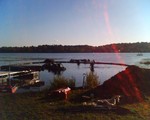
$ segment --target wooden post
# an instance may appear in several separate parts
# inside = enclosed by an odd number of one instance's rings
[[[94,71],[94,67],[95,61],[94,60],[90,62],[90,68],[93,73]]]
[[[83,82],[82,87],[84,88],[85,87],[85,83],[86,73],[83,73]]]

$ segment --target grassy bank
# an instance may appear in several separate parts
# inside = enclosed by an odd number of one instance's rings
[[[150,118],[150,97],[147,97],[147,98],[144,102],[140,103],[131,104],[120,106],[119,110],[97,110],[89,108],[82,108],[82,105],[78,104],[74,104],[70,102],[63,101],[59,101],[55,102],[56,101],[51,101],[51,102],[45,99],[45,92],[40,92],[36,93],[32,93],[14,94],[0,94],[0,120],[63,120],[61,119],[69,120],[100,120],[149,120]]]
[[[14,94],[4,93],[0,93],[0,120],[63,120],[61,119],[70,120],[150,120],[150,87],[149,89],[150,83],[149,79],[150,77],[150,69],[141,69],[134,66],[129,66],[126,70],[119,73],[101,85],[93,89],[87,90],[80,89],[72,90],[68,101],[57,101],[50,98],[46,97],[47,91],[38,92],[20,93]],[[123,98],[125,104],[122,104],[116,107],[116,109],[107,109],[97,108],[89,106],[83,106],[81,100],[81,94],[86,93],[90,95],[90,93],[94,93],[94,97],[99,99],[103,97],[103,96],[123,95],[121,102],[123,103]],[[125,99],[129,97],[131,99]],[[75,103],[76,98],[78,98]],[[76,102],[79,100],[81,102]]]

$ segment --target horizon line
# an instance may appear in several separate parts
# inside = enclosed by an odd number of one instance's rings
[[[69,45],[65,44],[67,45],[59,44],[44,44],[38,45],[34,45],[26,46],[28,45],[24,46],[26,45],[22,46],[0,46],[0,48],[5,47],[33,47],[44,46],[48,45],[46,46],[88,46],[95,47],[104,46],[116,44],[129,44],[142,43],[150,43],[150,42],[127,42],[123,43],[113,43],[101,45],[96,45],[98,46],[94,45],[82,44],[71,45],[67,44]]]

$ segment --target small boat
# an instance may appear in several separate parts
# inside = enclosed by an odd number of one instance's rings
[[[31,80],[29,86],[32,87],[39,87],[44,86],[45,82],[40,80]]]
[[[138,53],[137,56],[143,56],[143,54],[142,53]]]
[[[33,71],[35,72],[31,71],[30,72],[28,71],[20,71],[18,72],[1,72],[0,75],[0,92],[5,92],[14,93],[21,87],[25,85],[40,86],[44,84],[43,82],[40,82],[39,78],[39,72]],[[34,84],[30,84],[31,81],[35,80],[33,81],[35,81]],[[38,79],[39,81],[37,81]]]
[[[30,81],[25,85],[22,87],[26,86],[27,88],[27,86],[30,87],[37,87],[44,86],[45,82],[40,80],[34,80],[34,79]]]
[[[0,92],[6,92],[11,93],[15,93],[15,92],[18,88],[17,84],[11,84],[11,82],[12,76],[11,78],[9,73],[2,72],[0,75]]]
[[[15,93],[18,88],[18,86],[6,85],[0,85],[0,92]]]

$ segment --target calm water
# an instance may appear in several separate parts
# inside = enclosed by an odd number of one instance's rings
[[[18,63],[29,62],[38,61],[42,61],[47,58],[51,58],[59,61],[60,60],[64,60],[68,61],[71,59],[88,59],[97,61],[102,62],[106,62],[123,63],[131,65],[135,65],[146,68],[150,68],[150,65],[139,64],[141,63],[139,62],[146,61],[150,61],[150,53],[143,53],[143,56],[137,56],[137,53],[0,53],[0,65],[4,65]],[[66,68],[66,71],[63,72],[62,75],[68,78],[70,78],[72,77],[76,79],[76,86],[78,86],[82,85],[83,75],[83,73],[87,73],[90,72],[90,66],[88,65],[82,64],[79,66],[75,65],[77,64],[72,64],[67,63],[63,64]],[[114,65],[95,65],[95,71],[94,71],[99,77],[100,82],[101,84],[106,80],[110,78],[119,72],[125,69],[126,67]],[[55,75],[53,73],[45,71],[41,71],[43,72],[40,72],[40,79],[45,81],[47,86],[51,85],[50,84],[50,83]]]

